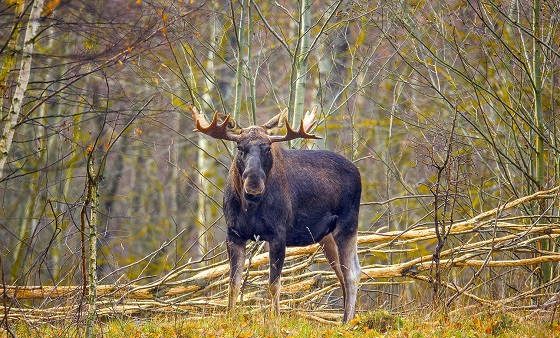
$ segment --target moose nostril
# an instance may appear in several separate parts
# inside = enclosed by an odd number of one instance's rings
[[[245,194],[247,195],[258,196],[262,194],[263,191],[264,190],[259,187],[253,187],[245,186],[244,189]]]
[[[264,182],[261,180],[246,180],[243,185],[243,187],[244,193],[246,197],[254,198],[258,198],[263,194],[264,190]]]

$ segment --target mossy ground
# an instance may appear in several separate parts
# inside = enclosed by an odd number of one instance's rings
[[[241,314],[234,316],[217,315],[194,319],[184,317],[158,316],[140,319],[109,320],[99,324],[97,328],[97,337],[129,338],[134,337],[160,337],[164,338],[179,337],[201,337],[205,338],[220,337],[237,337],[241,338],[258,337],[310,337],[314,338],[327,337],[436,337],[440,338],[449,337],[560,337],[560,323],[524,314],[486,314],[451,316],[445,318],[423,317],[417,315],[401,316],[382,311],[376,311],[362,314],[346,325],[338,325],[322,323],[293,314],[284,314],[279,317],[271,318],[264,314]],[[13,325],[12,330],[19,337],[82,337],[83,331],[73,325],[50,325],[32,326],[25,324]]]

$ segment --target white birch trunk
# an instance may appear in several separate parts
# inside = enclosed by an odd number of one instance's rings
[[[200,248],[199,252],[201,257],[205,253],[209,246],[209,242],[210,240],[206,231],[206,224],[209,224],[208,219],[209,214],[206,201],[206,196],[209,192],[209,185],[206,176],[208,173],[210,160],[207,157],[206,152],[210,147],[205,135],[200,134],[198,137],[198,143],[197,166],[200,172],[199,179],[199,184],[200,190],[197,196],[197,236]]]
[[[533,0],[533,18],[532,22],[533,36],[533,62],[532,66],[533,74],[533,90],[534,108],[533,112],[534,122],[536,129],[534,140],[534,147],[536,151],[534,165],[534,173],[537,184],[537,190],[544,189],[546,181],[545,174],[546,160],[545,162],[544,135],[545,131],[542,101],[543,81],[542,67],[544,62],[539,41],[541,37],[541,4],[540,0]],[[553,275],[553,265],[549,262],[542,264],[541,268],[542,270],[543,282],[549,282]],[[550,239],[543,239],[540,244],[543,250],[548,251],[552,248],[552,243]],[[539,206],[539,213],[544,214],[546,211],[546,206],[544,200]]]
[[[39,19],[43,6],[44,0],[35,0],[32,7],[28,22],[24,39],[22,56],[20,66],[20,70],[13,98],[11,104],[9,112],[4,118],[6,119],[0,140],[0,179],[4,177],[4,169],[12,143],[16,125],[20,116],[25,92],[29,81],[33,50],[36,35],[39,25]]]
[[[300,0],[298,39],[298,45],[294,54],[292,64],[292,69],[290,79],[290,88],[289,111],[293,128],[297,129],[301,120],[303,119],[306,87],[307,71],[307,61],[309,50],[309,30],[311,18],[311,4],[309,0]],[[299,148],[302,142],[300,138],[288,143],[295,148]]]
[[[235,87],[234,108],[232,116],[234,120],[238,121],[240,110],[241,104],[242,88],[243,74],[244,64],[243,66],[245,56],[244,53],[246,48],[245,13],[245,8],[246,4],[245,0],[240,1],[241,11],[238,32],[238,57],[236,70],[235,83]],[[208,53],[212,53],[211,51]]]
[[[24,250],[24,244],[31,246],[30,240],[32,235],[40,220],[35,218],[35,210],[38,202],[46,202],[46,198],[40,196],[41,179],[42,171],[37,171],[31,175],[31,186],[29,198],[26,204],[25,210],[25,214],[21,221],[18,240],[13,252],[13,264],[11,270],[11,275],[14,281],[20,272],[25,262],[23,261],[27,250]],[[39,126],[36,133],[37,137],[37,152],[38,158],[36,167],[40,169],[43,165],[47,165],[46,160],[47,148],[51,149],[56,138],[53,136],[47,141],[46,127],[49,122],[45,119],[42,126]],[[46,80],[53,77],[51,73],[53,72],[51,67],[53,63],[52,58],[47,59],[47,68],[43,76]],[[54,40],[52,37],[54,33],[52,26],[49,30],[49,37],[46,46],[47,51],[52,49]],[[38,118],[42,119],[46,116],[48,103],[44,102],[39,110]]]
[[[12,71],[15,65],[16,61],[16,56],[14,52],[9,53],[5,53],[2,62],[2,66],[0,72],[0,86],[6,89],[8,81],[10,72]],[[8,43],[8,50],[15,51],[17,47],[17,43],[19,38],[20,27],[22,23],[18,22],[16,25],[14,33],[12,37]],[[25,8],[25,4],[23,0],[17,4],[16,4],[14,12],[14,18],[18,19]],[[3,122],[4,118],[4,95],[0,95],[0,118]]]
[[[292,124],[294,128],[298,128],[300,122],[303,118],[304,110],[305,96],[307,73],[307,61],[309,50],[309,32],[311,17],[311,4],[309,0],[300,0],[300,20],[298,36],[299,40],[299,44],[295,54],[294,55],[294,67],[291,79],[290,105],[292,118]]]
[[[198,140],[198,158],[197,162],[198,168],[201,174],[199,183],[200,185],[200,191],[198,194],[198,208],[197,217],[199,225],[198,238],[202,248],[201,253],[204,254],[211,244],[212,240],[212,233],[205,228],[209,223],[210,210],[208,210],[206,195],[210,193],[211,185],[208,180],[208,175],[212,166],[211,160],[208,158],[209,146],[208,136],[200,134]],[[207,73],[212,77],[214,74],[214,48],[216,44],[217,28],[217,18],[213,18],[210,40],[211,47],[208,52],[208,58],[206,66]],[[213,108],[214,104],[210,94],[214,88],[213,83],[207,76],[205,81],[206,89],[202,96],[203,100]]]

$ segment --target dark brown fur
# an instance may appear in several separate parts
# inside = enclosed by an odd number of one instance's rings
[[[269,242],[270,268],[270,290],[275,312],[279,311],[280,277],[285,255],[285,246],[301,246],[321,242],[324,246],[326,255],[342,284],[344,299],[344,322],[354,317],[357,290],[360,274],[356,245],[357,224],[361,190],[359,170],[350,162],[341,156],[330,151],[316,150],[286,150],[276,143],[271,143],[264,128],[254,126],[243,130],[237,143],[239,150],[231,166],[224,194],[224,211],[227,224],[227,245],[231,268],[230,281],[229,306],[233,307],[239,293],[244,262],[246,241],[258,238]]]

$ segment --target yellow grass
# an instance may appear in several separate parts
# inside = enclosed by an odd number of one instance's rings
[[[560,324],[545,317],[540,317],[530,314],[499,314],[453,315],[446,317],[429,315],[423,316],[419,314],[413,315],[401,316],[382,311],[375,311],[362,314],[347,325],[321,322],[301,314],[291,313],[272,318],[264,311],[256,314],[243,313],[233,316],[211,315],[201,318],[192,318],[181,316],[158,316],[136,319],[114,319],[101,323],[97,327],[98,337],[128,338],[133,337],[159,337],[163,338],[180,337],[237,337],[241,338],[258,337],[410,337],[532,337],[560,337]],[[17,337],[80,337],[84,333],[75,324],[35,325],[21,323],[11,326]]]

